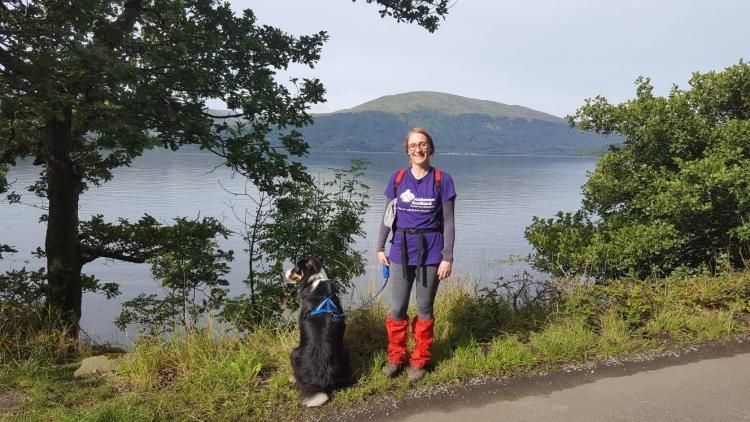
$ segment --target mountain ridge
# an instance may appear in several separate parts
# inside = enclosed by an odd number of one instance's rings
[[[430,110],[451,115],[470,114],[478,113],[490,115],[494,117],[523,118],[547,121],[564,121],[560,117],[519,105],[510,105],[494,101],[478,99],[440,92],[428,91],[413,91],[404,93],[382,96],[351,108],[332,112],[319,114],[319,116],[346,113],[355,113],[369,111],[375,111],[393,113],[403,113],[424,110]]]
[[[431,91],[415,91],[406,93],[383,96],[348,109],[313,115],[313,124],[302,129],[303,136],[313,150],[328,151],[357,151],[390,152],[402,151],[403,136],[413,127],[421,127],[429,130],[440,152],[547,155],[578,155],[591,151],[604,150],[608,145],[621,143],[619,137],[607,137],[592,133],[584,133],[570,127],[564,119],[531,108]]]

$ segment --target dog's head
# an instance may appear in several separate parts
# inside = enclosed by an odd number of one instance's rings
[[[308,285],[317,281],[322,281],[328,279],[325,271],[319,261],[311,257],[309,257],[298,261],[293,267],[286,271],[285,276],[288,283]]]

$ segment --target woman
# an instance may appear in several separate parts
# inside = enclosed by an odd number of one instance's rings
[[[432,138],[424,129],[414,128],[405,136],[404,149],[410,160],[410,167],[393,173],[385,190],[388,205],[396,197],[395,220],[392,227],[382,224],[379,232],[377,258],[380,263],[390,267],[390,311],[386,320],[386,328],[388,339],[388,362],[382,370],[387,377],[394,377],[406,366],[409,319],[407,313],[412,286],[416,284],[417,315],[412,322],[412,329],[415,345],[409,360],[408,380],[414,382],[423,377],[430,359],[429,349],[433,341],[434,314],[433,307],[439,281],[451,276],[455,233],[453,212],[456,194],[452,178],[444,172],[431,166],[430,161],[435,149]],[[385,254],[385,241],[392,228],[394,233],[389,256]]]

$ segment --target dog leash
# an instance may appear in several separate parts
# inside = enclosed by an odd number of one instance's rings
[[[363,309],[373,304],[375,300],[385,289],[389,280],[389,266],[383,266],[382,275],[383,273],[384,282],[382,286],[374,296],[369,299],[362,305],[355,309],[350,309],[347,313]],[[302,283],[297,285],[297,289],[300,291],[311,284],[310,282],[302,284]]]
[[[357,309],[358,310],[363,309],[371,305],[374,301],[385,289],[387,285],[389,278],[389,266],[384,265],[382,273],[383,273],[384,282],[382,286],[378,292],[366,302]]]

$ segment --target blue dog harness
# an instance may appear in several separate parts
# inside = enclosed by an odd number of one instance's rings
[[[311,316],[328,313],[337,318],[346,316],[345,314],[339,310],[331,298],[331,296],[327,296],[314,310],[308,312],[306,316]]]

